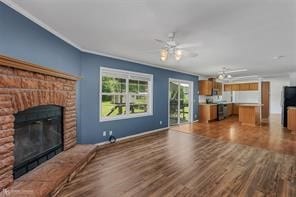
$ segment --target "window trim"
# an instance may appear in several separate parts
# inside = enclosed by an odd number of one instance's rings
[[[125,70],[109,68],[110,67],[100,67],[99,91],[99,121],[102,122],[117,120],[127,119],[140,117],[151,116],[153,115],[153,99],[154,101],[153,92],[153,74],[151,74],[136,72]],[[102,89],[102,82],[103,72],[111,72],[109,73],[116,72],[120,77],[120,75],[125,76],[126,82],[126,92],[124,93],[110,93],[112,95],[118,94],[119,95],[125,95],[127,104],[125,105],[129,108],[129,104],[130,106],[129,99],[130,94],[129,92],[128,94],[129,83],[129,79],[137,77],[142,78],[140,77],[147,78],[148,80],[148,96],[149,98],[148,103],[149,107],[147,112],[143,113],[129,114],[129,109],[125,115],[120,115],[113,117],[103,117],[102,114],[102,94],[103,96]]]

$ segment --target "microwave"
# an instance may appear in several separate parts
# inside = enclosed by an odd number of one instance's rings
[[[212,96],[215,96],[219,94],[219,90],[217,89],[212,89]]]

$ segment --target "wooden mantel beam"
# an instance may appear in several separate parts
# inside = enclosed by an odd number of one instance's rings
[[[80,80],[80,77],[79,77],[63,72],[52,69],[46,67],[31,63],[16,59],[2,55],[0,55],[0,67],[1,65],[4,66],[11,67],[23,70],[39,73],[43,74],[57,77],[74,81]]]

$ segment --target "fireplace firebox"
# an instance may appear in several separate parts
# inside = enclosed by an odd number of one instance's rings
[[[15,114],[15,124],[14,145],[15,143],[14,153],[15,159],[13,171],[13,175],[14,179],[18,178],[47,160],[53,157],[57,154],[63,151],[63,108],[59,106],[53,105],[46,105],[31,108],[21,112]]]

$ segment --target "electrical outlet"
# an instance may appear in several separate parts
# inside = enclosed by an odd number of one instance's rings
[[[106,136],[106,131],[103,131],[103,136]]]
[[[162,121],[160,121],[160,125],[162,125]]]
[[[112,130],[109,131],[109,136],[113,135],[112,134]]]

